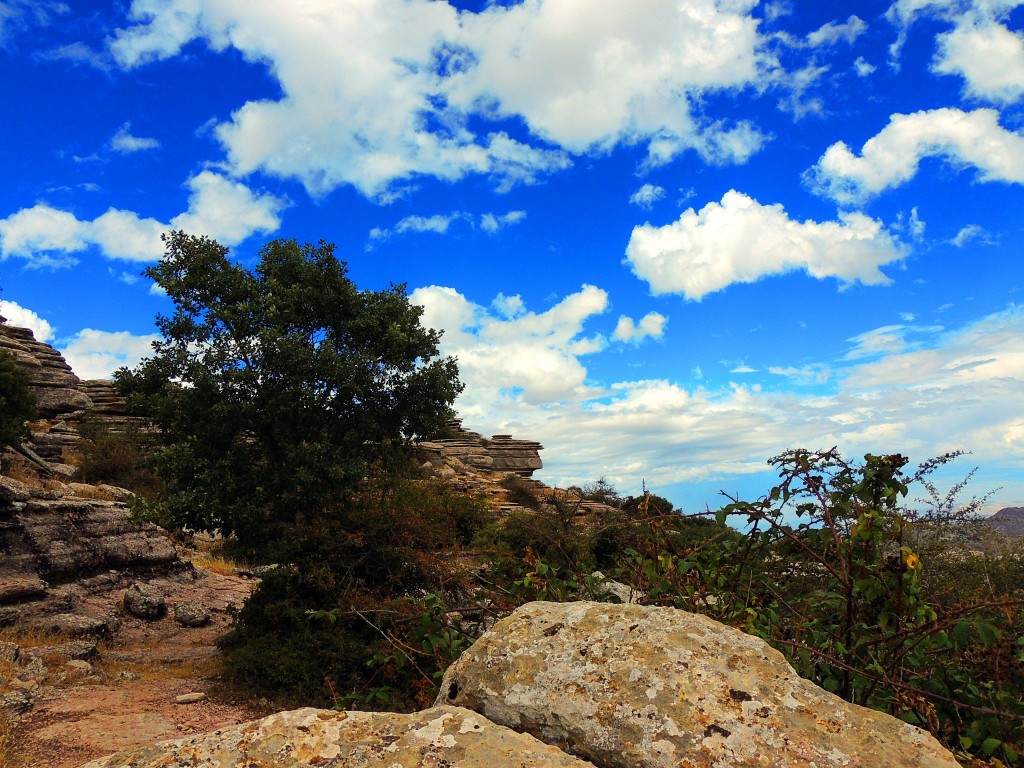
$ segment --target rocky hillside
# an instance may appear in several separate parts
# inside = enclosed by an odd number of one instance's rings
[[[996,512],[986,520],[987,524],[1003,534],[1015,537],[1019,537],[1024,536],[1024,507],[1006,507]]]

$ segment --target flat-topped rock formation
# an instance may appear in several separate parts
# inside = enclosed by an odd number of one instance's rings
[[[27,445],[29,456],[43,459],[49,468],[37,465],[37,469],[68,478],[75,472],[66,463],[67,457],[74,454],[82,440],[81,427],[84,420],[93,420],[105,429],[117,432],[132,428],[144,428],[144,420],[126,415],[126,405],[114,388],[113,382],[104,380],[80,380],[57,350],[45,343],[37,341],[30,329],[8,325],[0,316],[0,350],[7,350],[30,375],[29,386],[35,396],[39,419],[31,425],[31,435]]]
[[[43,419],[78,413],[92,407],[92,401],[81,387],[81,383],[61,354],[49,345],[36,340],[31,330],[8,325],[4,319],[0,317],[0,348],[10,352],[21,366],[29,372],[31,388],[36,397],[38,414]]]
[[[419,450],[425,461],[438,468],[454,460],[479,471],[520,475],[522,477],[531,477],[533,472],[544,467],[539,452],[544,447],[534,441],[515,439],[508,435],[496,435],[488,440],[477,433],[464,429],[460,419],[449,421],[449,431],[452,437],[418,443]]]

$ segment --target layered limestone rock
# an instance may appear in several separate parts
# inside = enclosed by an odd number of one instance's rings
[[[81,768],[184,768],[188,766],[244,766],[248,768],[301,768],[318,765],[351,768],[418,768],[427,766],[457,768],[591,768],[590,764],[526,735],[495,725],[477,713],[453,707],[441,706],[411,715],[362,712],[339,712],[309,708],[279,713],[263,719],[202,735],[129,750],[87,764]]]
[[[19,364],[29,372],[31,387],[36,397],[38,414],[45,419],[88,409],[93,404],[80,386],[80,381],[57,350],[44,343],[36,341],[31,330],[8,325],[0,321],[0,348],[12,353]]]
[[[534,441],[514,439],[509,435],[495,435],[489,440],[484,439],[480,434],[464,429],[459,419],[453,419],[448,426],[452,437],[433,441],[423,441],[418,447],[423,458],[436,468],[461,464],[479,471],[518,475],[522,477],[529,477],[544,466],[538,452],[544,447]]]
[[[781,654],[760,640],[702,616],[668,608],[585,603],[530,603],[497,624],[446,672],[438,702],[476,710],[493,721],[563,747],[603,768],[811,768],[958,768],[958,763],[931,735],[887,715],[847,703],[797,675]]]
[[[105,493],[101,487],[47,482],[43,488],[0,476],[0,624],[39,621],[52,614],[74,612],[79,594],[119,588],[127,579],[184,569],[186,565],[178,559],[173,543],[155,527],[134,522],[125,502],[112,500],[117,488]],[[107,494],[107,499],[94,497]]]
[[[20,468],[16,478],[0,476],[0,624],[41,623],[65,633],[77,633],[80,624],[91,632],[101,631],[110,623],[103,618],[82,616],[80,603],[88,596],[120,589],[132,580],[187,570],[187,565],[178,559],[173,544],[154,526],[135,523],[130,514],[131,494],[117,488],[67,482],[77,470],[66,462],[83,440],[80,430],[83,420],[92,418],[103,428],[122,431],[132,420],[110,382],[80,381],[57,350],[36,340],[30,330],[0,323],[0,348],[9,351],[28,373],[40,418],[31,424],[31,440],[4,458]]]

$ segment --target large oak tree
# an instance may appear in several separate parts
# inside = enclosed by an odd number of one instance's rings
[[[165,511],[176,525],[198,530],[218,530],[254,544],[287,535],[297,527],[315,523],[372,467],[403,453],[412,439],[439,433],[461,388],[455,361],[438,356],[439,333],[420,326],[421,308],[410,304],[403,285],[376,292],[356,288],[330,244],[302,245],[291,239],[268,242],[252,271],[228,259],[228,249],[210,239],[175,231],[165,236],[166,256],[145,271],[174,302],[174,314],[156,318],[162,339],[154,344],[154,354],[133,370],[121,369],[115,376],[121,391],[159,427],[163,447],[156,460],[169,488]]]

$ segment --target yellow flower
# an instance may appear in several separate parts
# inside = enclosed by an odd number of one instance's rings
[[[906,564],[907,568],[912,569],[917,569],[920,563],[918,556],[912,553],[907,555],[906,560]]]

